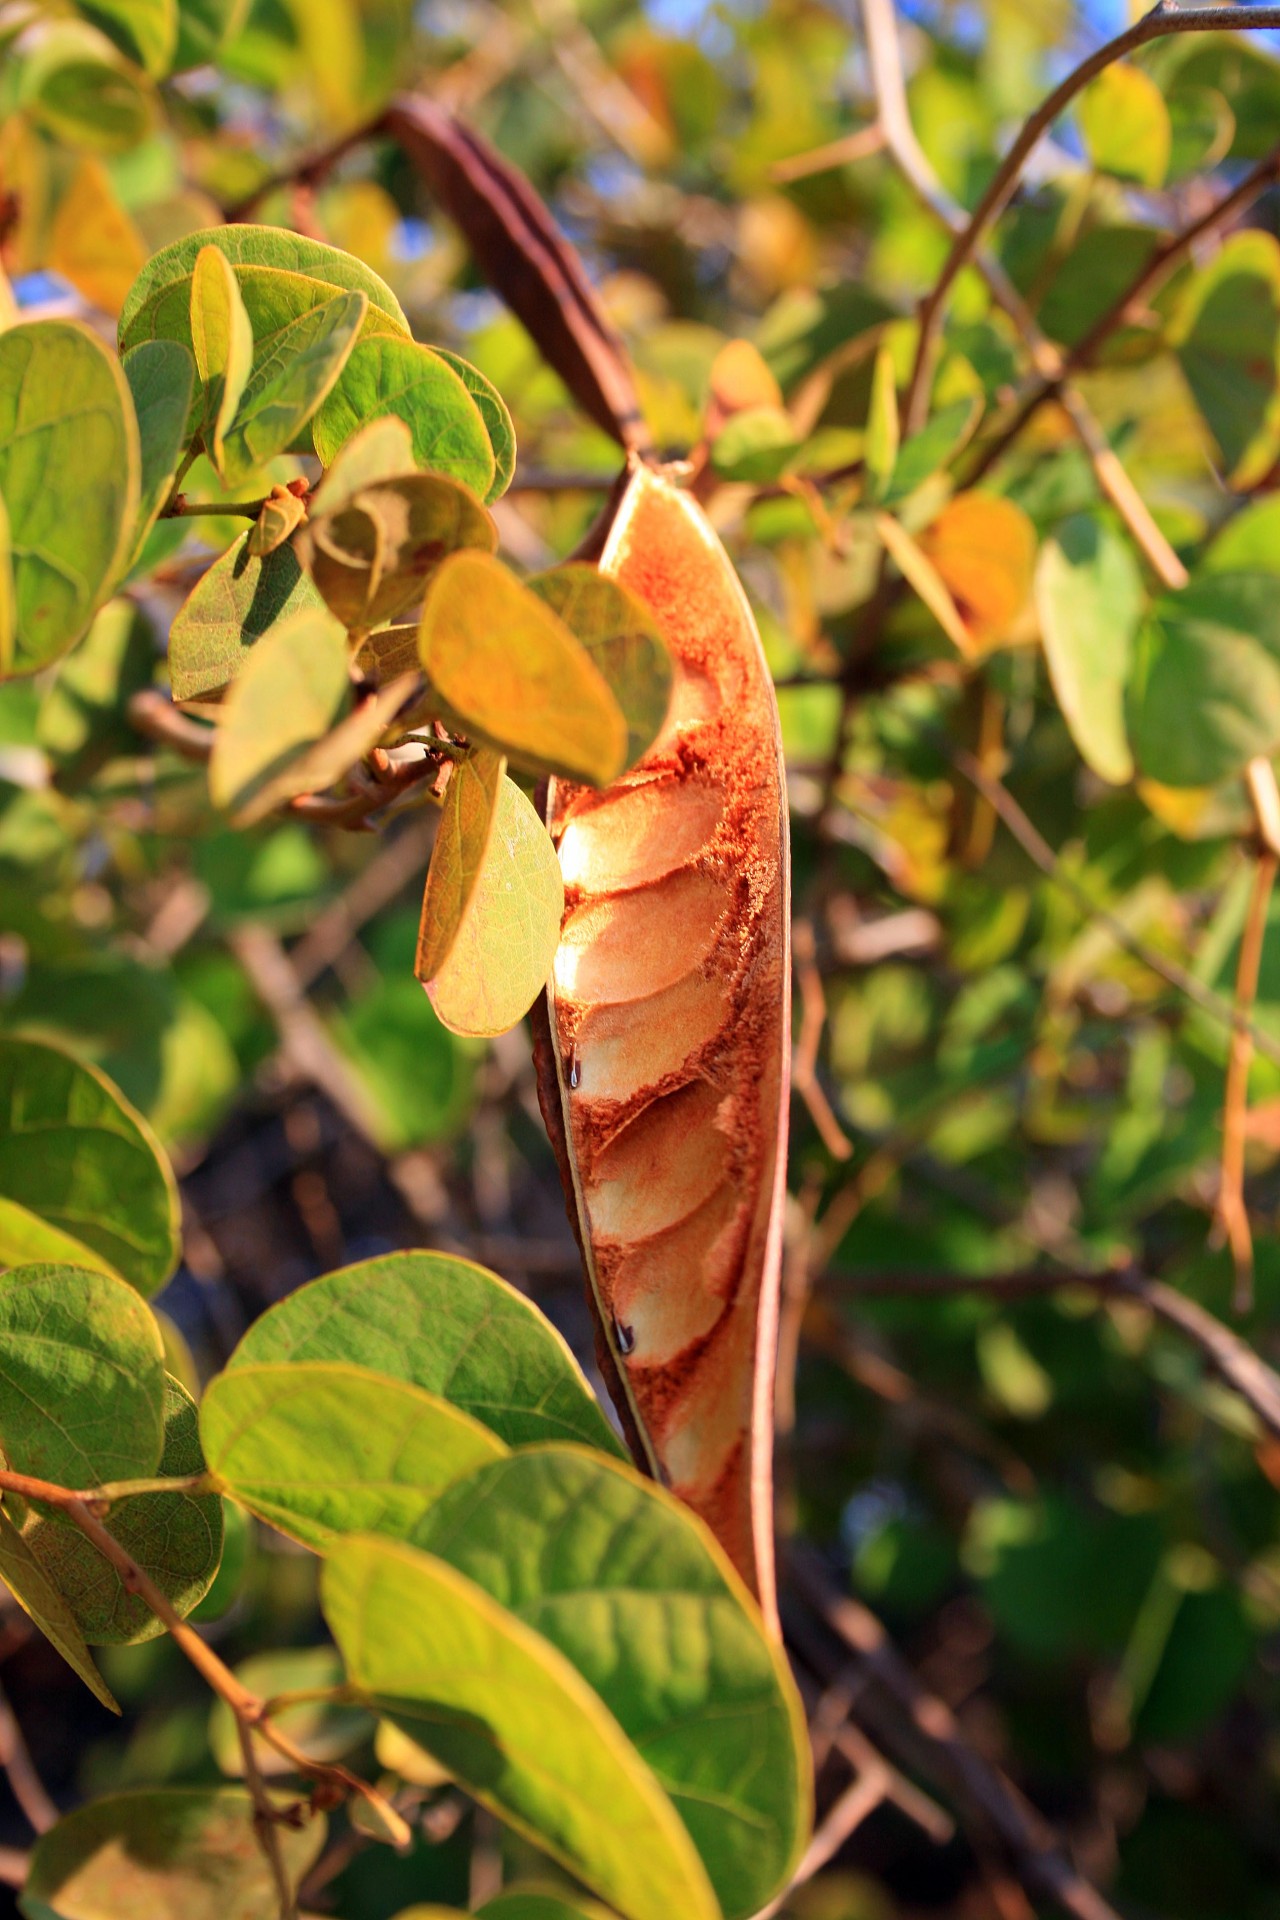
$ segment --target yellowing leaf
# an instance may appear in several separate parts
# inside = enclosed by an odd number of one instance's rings
[[[307,790],[308,782],[297,783],[297,764],[304,752],[331,730],[341,716],[349,691],[348,654],[343,630],[323,611],[302,609],[271,628],[254,648],[222,707],[209,768],[210,795],[216,805],[230,810],[240,824],[257,819],[284,799]]]
[[[896,376],[893,356],[888,346],[882,344],[876,355],[873,368],[870,408],[867,421],[865,459],[868,474],[873,481],[876,497],[883,498],[897,458],[900,441],[900,427],[896,388]]]
[[[782,391],[777,379],[757,348],[747,340],[735,339],[727,342],[717,353],[710,370],[705,425],[706,438],[711,441],[735,413],[760,408],[781,409],[784,403]]]
[[[276,485],[264,503],[258,519],[250,533],[248,548],[249,553],[264,558],[282,545],[305,520],[307,511],[304,501],[286,486]]]
[[[886,549],[902,573],[962,655],[972,657],[974,650],[973,641],[945,581],[926,553],[901,524],[889,514],[881,512],[875,515],[876,530]]]
[[[106,169],[98,159],[87,156],[79,161],[69,187],[58,204],[49,236],[47,265],[71,283],[89,303],[116,317],[133,282],[145,263],[146,251],[141,236],[119,202]]]
[[[506,762],[501,756],[479,747],[458,764],[449,780],[424,892],[415,967],[419,979],[432,982],[443,966],[455,942],[482,867],[492,833]]]
[[[522,1017],[546,982],[558,943],[564,900],[560,866],[546,830],[527,797],[505,776],[500,782],[495,817],[480,870],[471,887],[467,907],[441,968],[424,983],[439,1020],[456,1033],[488,1037],[506,1031]]]
[[[974,644],[984,649],[1000,639],[1026,605],[1031,589],[1036,553],[1035,529],[1022,509],[1003,497],[977,492],[958,494],[935,519],[919,542],[952,596]]]
[[[1102,71],[1085,92],[1079,110],[1081,130],[1093,167],[1153,189],[1162,185],[1168,171],[1172,142],[1172,123],[1161,89],[1143,69],[1118,61]]]
[[[435,690],[465,730],[529,768],[605,786],[623,769],[627,751],[627,721],[602,674],[562,620],[494,558],[474,552],[454,554],[439,569],[427,595],[420,626],[422,660]]]
[[[224,253],[214,245],[202,247],[195,260],[190,287],[190,328],[197,369],[205,389],[204,423],[210,456],[222,476],[225,435],[238,408],[252,368],[253,335],[236,276]]]

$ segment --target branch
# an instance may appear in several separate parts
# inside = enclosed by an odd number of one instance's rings
[[[1088,83],[1111,64],[1145,44],[1171,34],[1280,27],[1280,5],[1224,5],[1179,11],[1161,1],[1150,13],[1098,49],[1067,75],[1026,121],[1007,154],[997,168],[978,205],[955,241],[933,288],[921,305],[919,341],[903,420],[908,431],[916,431],[923,423],[934,353],[950,289],[962,269],[972,261],[987,230],[1014,196],[1024,165],[1042,136]]]
[[[141,734],[171,748],[183,757],[194,762],[207,762],[211,756],[215,735],[214,729],[181,713],[173,704],[169,697],[157,689],[147,689],[131,695],[126,710],[130,724]]]
[[[1215,1215],[1216,1232],[1230,1247],[1235,1270],[1233,1304],[1237,1313],[1247,1312],[1252,1307],[1254,1286],[1254,1252],[1244,1188],[1249,1071],[1253,1053],[1252,1036],[1247,1023],[1255,1002],[1269,906],[1277,870],[1277,854],[1269,848],[1262,849],[1256,859],[1248,909],[1239,952],[1235,988],[1236,1025],[1231,1038],[1224,1093],[1221,1171]]]
[[[1063,354],[1058,372],[1043,378],[1022,400],[1012,418],[982,452],[981,458],[966,480],[971,487],[987,473],[1022,432],[1042,405],[1058,395],[1067,379],[1093,365],[1105,344],[1117,330],[1136,319],[1150,300],[1201,242],[1214,236],[1280,176],[1280,144],[1199,218],[1164,242],[1084,336]]]
[[[261,203],[274,191],[297,185],[317,186],[349,152],[380,135],[384,130],[384,116],[380,116],[351,130],[327,146],[300,157],[289,166],[267,177],[248,195],[223,210],[227,222],[236,223],[250,219]]]
[[[42,1835],[60,1819],[59,1810],[50,1797],[33,1762],[21,1730],[7,1697],[0,1690],[0,1762],[14,1797],[34,1832]]]
[[[1117,509],[1144,556],[1166,586],[1185,586],[1187,572],[1124,468],[1088,403],[1076,389],[1067,386],[1061,350],[1042,332],[1030,308],[997,260],[980,251],[975,262],[994,300],[1012,320],[1045,384],[1055,381],[1077,437],[1090,459],[1100,490]],[[879,119],[889,152],[920,200],[948,230],[957,238],[965,229],[965,213],[945,193],[916,137],[909,114],[893,0],[862,0],[863,21]]]
[[[969,1291],[1000,1298],[1018,1298],[1082,1287],[1105,1298],[1120,1297],[1137,1302],[1199,1349],[1212,1371],[1246,1402],[1268,1433],[1280,1440],[1280,1377],[1243,1338],[1194,1301],[1169,1286],[1132,1268],[1096,1271],[1066,1265],[1061,1272],[1032,1269],[987,1276],[948,1273],[892,1272],[825,1275],[824,1282],[863,1297],[938,1297]]]
[[[839,1162],[850,1159],[853,1149],[837,1119],[819,1079],[817,1068],[821,1036],[827,1017],[826,995],[816,961],[816,943],[812,922],[801,918],[792,924],[792,952],[802,1009],[799,1035],[795,1045],[792,1072],[792,1087],[804,1102],[827,1151]]]

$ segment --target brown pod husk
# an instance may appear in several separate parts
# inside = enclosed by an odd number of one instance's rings
[[[751,611],[728,558],[696,501],[644,466],[635,465],[601,556],[601,568],[649,603],[672,656],[675,683],[667,724],[643,759],[604,793],[556,780],[547,783],[546,816],[566,881],[566,912],[537,1047],[540,1095],[586,1267],[603,1368],[639,1460],[707,1520],[774,1619],[772,1472],[773,1398],[790,1056],[789,879],[785,783],[776,702]]]

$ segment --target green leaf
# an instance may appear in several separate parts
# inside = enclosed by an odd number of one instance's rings
[[[348,292],[310,310],[276,333],[267,352],[257,359],[233,420],[226,430],[223,472],[228,485],[238,486],[274,456],[288,448],[338,380],[369,308],[364,292]]]
[[[137,1495],[119,1501],[106,1516],[105,1526],[163,1592],[184,1619],[209,1591],[220,1564],[223,1540],[222,1502],[218,1495],[181,1492]],[[127,1592],[115,1568],[73,1523],[52,1509],[32,1514],[23,1530],[24,1540],[70,1608],[88,1644],[135,1644],[155,1637],[166,1630],[142,1599]],[[196,1405],[188,1392],[170,1375],[164,1377],[164,1442],[157,1475],[177,1478],[203,1472],[205,1464],[200,1446]]]
[[[322,610],[323,605],[309,577],[302,570],[291,546],[282,547],[260,559],[249,551],[250,534],[246,532],[207,570],[180,609],[171,626],[169,645],[170,680],[175,700],[186,701],[212,698],[237,677],[257,642],[276,622],[302,609]]]
[[[803,1711],[780,1648],[770,1642],[756,1608],[713,1537],[674,1498],[627,1466],[573,1447],[528,1449],[469,1475],[446,1491],[413,1534],[411,1543],[448,1562],[557,1647],[599,1694],[666,1789],[696,1843],[727,1920],[746,1920],[787,1884],[807,1840],[810,1810],[808,1744]]]
[[[727,481],[765,485],[778,480],[796,458],[802,444],[793,422],[783,409],[772,407],[753,407],[734,415],[716,437],[711,448],[711,463],[716,473]]]
[[[1172,143],[1172,126],[1161,90],[1147,72],[1126,62],[1116,62],[1105,68],[1083,93],[1079,108],[1080,127],[1092,167],[1149,188],[1159,188],[1167,177]]]
[[[1226,522],[1201,557],[1199,564],[1201,572],[1261,572],[1280,573],[1280,497],[1273,495],[1251,502]]]
[[[174,62],[175,70],[180,71],[216,61],[226,45],[238,35],[249,13],[252,0],[178,0],[179,14],[178,42]]]
[[[301,609],[276,622],[252,650],[221,707],[209,767],[209,792],[215,805],[230,811],[239,826],[255,821],[285,799],[309,789],[305,776],[299,785],[296,768],[303,755],[337,723],[346,706],[350,690],[346,635],[325,609],[314,607]]]
[[[127,718],[127,704],[133,693],[152,684],[156,661],[155,638],[149,623],[135,603],[120,597],[103,606],[83,640],[60,664],[42,699],[37,720],[37,740],[55,766],[62,791],[74,791],[115,754],[136,753],[138,736]]]
[[[1142,774],[1170,787],[1209,787],[1240,772],[1249,759],[1280,746],[1280,601],[1272,574],[1213,573],[1161,598],[1144,633],[1129,702],[1129,733]]]
[[[382,482],[416,474],[411,433],[405,422],[391,414],[370,422],[356,431],[344,445],[321,479],[312,501],[313,513],[334,516],[354,501],[361,492]]]
[[[0,494],[0,677],[7,675],[13,664],[16,642],[16,616],[12,550],[8,513]]]
[[[976,425],[982,406],[980,397],[973,395],[940,407],[921,431],[909,437],[898,453],[885,489],[885,505],[896,506],[942,469],[967,441]]]
[[[414,1385],[445,1399],[491,1429],[511,1447],[556,1439],[580,1442],[619,1455],[622,1450],[562,1336],[530,1302],[497,1275],[466,1260],[435,1252],[393,1253],[346,1267],[293,1291],[254,1322],[227,1363],[231,1370],[242,1364],[348,1361]]]
[[[13,1200],[0,1196],[0,1268],[19,1266],[43,1262],[96,1265],[91,1252],[79,1240],[55,1227]],[[101,1263],[102,1270],[113,1271],[107,1263]]]
[[[352,1065],[368,1095],[376,1117],[378,1145],[386,1153],[397,1153],[414,1146],[452,1141],[461,1135],[474,1103],[478,1048],[453,1036],[442,1025],[411,971],[398,965],[330,1015],[329,1023],[334,1039]]]
[[[393,618],[421,599],[425,583],[449,554],[463,548],[491,553],[497,546],[497,528],[478,500],[459,483],[439,475],[411,472],[362,487],[332,510],[326,510],[326,487],[322,487],[309,522],[295,544],[300,557],[332,611],[350,628],[367,628]]]
[[[445,1563],[400,1544],[354,1537],[323,1567],[321,1604],[354,1683],[375,1707],[432,1754],[478,1799],[616,1907],[629,1920],[719,1920],[716,1900],[689,1836],[659,1784],[596,1694],[551,1644]]]
[[[117,1714],[121,1710],[99,1673],[68,1604],[50,1580],[7,1514],[0,1508],[0,1579],[30,1618],[101,1703]]]
[[[170,70],[176,49],[178,32],[178,0],[80,0],[80,10],[89,18],[99,23],[152,78],[161,78]]]
[[[366,1709],[339,1699],[314,1698],[273,1713],[273,1721],[311,1760],[330,1764],[371,1738],[375,1723]],[[251,1657],[235,1668],[236,1677],[250,1692],[267,1701],[283,1694],[335,1692],[345,1679],[335,1648],[326,1645],[273,1651]],[[226,1702],[215,1700],[209,1717],[209,1744],[221,1772],[235,1778],[243,1777],[244,1760],[235,1717]],[[265,1745],[258,1746],[259,1769],[268,1776],[294,1771],[292,1763]]]
[[[1168,173],[1169,181],[1178,181],[1217,164],[1231,148],[1236,122],[1231,107],[1221,92],[1209,87],[1177,85],[1166,92],[1165,101],[1171,124],[1171,148]]]
[[[670,702],[673,675],[670,657],[653,614],[639,597],[591,566],[573,562],[528,580],[528,587],[556,613],[587,652],[608,685],[627,722],[626,766],[632,766],[648,751],[665,723]]]
[[[8,512],[13,565],[17,671],[27,672],[50,663],[80,637],[120,572],[131,550],[139,498],[141,453],[128,384],[117,360],[87,328],[71,320],[46,320],[17,324],[0,333],[0,491]]]
[[[514,475],[516,460],[516,437],[510,412],[497,389],[478,369],[461,357],[436,346],[432,351],[456,372],[479,409],[487,431],[494,460],[494,476],[483,498],[486,504],[490,504],[505,493]]]
[[[316,453],[327,467],[357,430],[378,417],[394,414],[410,427],[415,464],[462,482],[482,500],[488,497],[496,472],[495,457],[483,415],[460,375],[431,349],[410,340],[380,337],[362,340],[352,352],[342,378],[318,412],[313,425]]]
[[[29,116],[59,143],[104,154],[119,153],[139,143],[150,132],[154,119],[155,97],[106,36],[83,22],[63,21],[52,23],[19,68],[18,95]]]
[[[493,1036],[511,1028],[526,1012],[547,980],[558,944],[564,908],[564,886],[559,863],[544,826],[528,799],[509,778],[503,777],[488,847],[465,914],[442,968],[424,984],[439,1019],[453,1032],[480,1037]]]
[[[477,747],[455,766],[448,783],[425,886],[414,971],[421,980],[432,980],[445,962],[455,942],[483,866],[492,833],[506,764],[502,756]]]
[[[262,1920],[278,1908],[272,1872],[256,1836],[251,1798],[243,1789],[170,1788],[129,1791],[97,1799],[65,1816],[37,1841],[20,1904],[29,1920],[165,1920]],[[296,1885],[319,1857],[327,1829],[323,1816],[312,1815],[300,1828],[285,1820],[276,1829],[289,1880]]]
[[[76,1490],[115,1480],[154,1475],[163,1446],[164,1353],[155,1319],[136,1292],[119,1279],[90,1269],[52,1265],[14,1268],[0,1278],[0,1447],[11,1469]]]
[[[338,249],[276,227],[237,223],[190,233],[154,254],[134,283],[121,311],[118,336],[122,351],[146,338],[167,337],[189,342],[190,282],[199,253],[206,245],[218,248],[236,270],[258,351],[276,328],[339,292],[364,292],[369,302],[368,329],[382,325],[385,331],[407,337],[410,329],[398,302],[386,284],[361,261]]]
[[[882,344],[877,351],[873,365],[870,402],[866,428],[865,461],[873,498],[878,502],[883,501],[898,455],[900,440],[900,430],[894,357],[888,346]]]
[[[180,1207],[171,1168],[149,1128],[102,1072],[51,1045],[16,1037],[0,1036],[0,1193],[82,1245],[84,1265],[107,1265],[144,1294],[154,1293],[171,1276],[179,1256]]]
[[[136,565],[141,549],[172,489],[185,443],[195,377],[194,360],[183,345],[170,341],[152,341],[136,347],[123,356],[122,367],[131,392],[140,442],[140,496],[131,560]]]
[[[219,247],[206,245],[197,254],[190,282],[189,319],[192,351],[203,389],[201,428],[210,457],[221,480],[228,481],[225,465],[225,436],[238,409],[253,366],[254,342],[252,328],[231,263]]]
[[[528,1883],[510,1887],[484,1904],[477,1912],[480,1920],[611,1920],[609,1913],[594,1901],[568,1896],[559,1890]]]
[[[506,1451],[493,1433],[445,1401],[399,1379],[353,1365],[322,1362],[285,1364],[238,1364],[212,1381],[200,1406],[200,1429],[208,1466],[223,1488],[259,1517],[319,1551],[336,1535],[364,1531],[404,1537],[449,1481]]]
[[[433,687],[466,732],[535,771],[558,774],[599,786],[608,785],[625,765],[628,729],[625,718],[600,669],[557,614],[492,556],[468,552],[455,554],[440,567],[429,588],[420,623],[421,657]]]
[[[1136,632],[1144,601],[1142,578],[1127,542],[1096,517],[1080,513],[1063,522],[1041,549],[1035,577],[1035,594],[1047,663],[1056,698],[1083,759],[1101,778],[1121,785],[1133,776],[1133,763],[1125,728],[1125,690],[1129,678]]]
[[[1198,271],[1186,287],[1170,324],[1169,335],[1195,399],[1216,442],[1226,474],[1234,487],[1246,488],[1262,478],[1280,451],[1280,242],[1266,232],[1250,231],[1229,236],[1209,265]]]

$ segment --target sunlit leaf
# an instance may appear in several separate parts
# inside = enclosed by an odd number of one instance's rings
[[[717,1920],[718,1906],[690,1838],[656,1779],[592,1689],[551,1644],[445,1563],[397,1543],[353,1537],[325,1565],[322,1581],[323,1608],[352,1680],[370,1702],[434,1755],[472,1794],[604,1897],[628,1920]]]
[[[900,440],[900,429],[894,358],[889,348],[883,344],[877,351],[873,365],[870,406],[867,421],[865,447],[865,463],[875,500],[883,499],[898,455]]]
[[[479,1920],[612,1920],[607,1910],[594,1901],[577,1896],[570,1896],[556,1889],[526,1883],[508,1888],[478,1909]]]
[[[967,442],[980,416],[982,404],[978,394],[940,406],[920,432],[909,437],[900,449],[885,488],[884,503],[891,505],[904,500],[944,467]]]
[[[0,677],[8,672],[13,662],[16,637],[16,613],[14,601],[14,577],[9,522],[2,495],[0,495]]]
[[[627,721],[597,665],[561,619],[497,560],[478,553],[459,553],[446,560],[434,577],[424,604],[420,628],[422,660],[434,689],[469,733],[534,770],[558,773],[603,787],[624,767],[627,749]]]
[[[173,620],[170,632],[168,669],[175,700],[199,700],[215,696],[238,675],[258,641],[277,622],[301,610],[323,611],[323,604],[309,576],[303,572],[290,545],[259,559],[248,551],[250,535],[246,532],[205,572]]]
[[[502,1278],[468,1261],[435,1251],[388,1254],[347,1267],[293,1291],[253,1323],[227,1364],[348,1361],[407,1382],[450,1401],[514,1446],[555,1439],[578,1441],[617,1454],[621,1448],[563,1338],[540,1312]]]
[[[118,1502],[105,1518],[108,1530],[160,1588],[180,1616],[185,1618],[206,1594],[218,1569],[223,1543],[222,1502],[218,1495],[181,1492],[138,1495]],[[165,1628],[142,1599],[126,1591],[118,1572],[74,1524],[52,1510],[32,1515],[24,1529],[24,1540],[68,1604],[82,1633],[89,1644],[131,1644],[158,1636]],[[156,1474],[175,1478],[203,1472],[196,1407],[191,1395],[171,1376],[166,1376],[164,1394],[164,1444]]]
[[[875,516],[875,528],[886,549],[907,581],[963,656],[971,656],[975,651],[974,642],[947,584],[929,556],[899,521],[882,511]]]
[[[716,436],[711,448],[711,461],[716,473],[725,480],[764,485],[776,481],[791,465],[799,452],[801,441],[794,424],[784,410],[774,407],[754,407],[735,414]]]
[[[1036,552],[1036,532],[1026,513],[1013,502],[1001,496],[974,491],[955,495],[920,538],[919,544],[948,589],[975,644],[982,649],[1001,639],[1030,599]]]
[[[253,365],[253,332],[233,268],[223,251],[215,246],[203,246],[196,257],[191,275],[189,316],[192,350],[203,389],[203,430],[209,454],[220,476],[226,480],[224,453],[226,433],[237,411]]]
[[[128,386],[118,361],[88,329],[73,321],[48,320],[22,323],[0,333],[0,491],[8,511],[13,562],[17,670],[26,672],[49,663],[80,637],[123,566],[131,545],[139,499],[140,459],[137,430]]]
[[[102,1072],[53,1045],[4,1035],[0,1040],[0,1193],[83,1246],[83,1265],[107,1265],[144,1294],[154,1293],[172,1273],[179,1255],[179,1203],[171,1168],[149,1127]]]
[[[239,485],[275,455],[287,449],[337,381],[368,309],[365,293],[348,291],[302,315],[275,335],[268,350],[258,356],[233,418],[225,430],[224,476],[229,486]]]
[[[462,920],[442,968],[423,983],[439,1018],[451,1031],[485,1038],[508,1030],[525,1014],[548,978],[558,941],[564,906],[564,891],[560,867],[546,830],[526,796],[505,776],[500,785],[496,814],[483,861]]]
[[[1263,572],[1280,573],[1280,496],[1270,495],[1252,501],[1229,519],[1212,540],[1200,559],[1200,572]]]
[[[727,1920],[754,1915],[789,1879],[807,1837],[809,1798],[807,1737],[802,1709],[780,1650],[770,1643],[756,1609],[711,1536],[675,1499],[628,1467],[571,1447],[526,1450],[469,1475],[445,1492],[414,1533],[412,1543],[447,1561],[554,1644],[597,1691],[665,1787],[698,1847]]]
[[[419,980],[432,980],[445,963],[457,937],[485,860],[495,820],[506,763],[502,756],[477,747],[455,766],[448,785],[424,891],[415,966]]]
[[[1128,544],[1099,519],[1081,514],[1062,523],[1041,550],[1035,578],[1035,591],[1045,653],[1056,697],[1082,757],[1100,777],[1120,785],[1132,777],[1133,763],[1125,728],[1125,691],[1130,674],[1134,641],[1144,602],[1142,579]]]
[[[350,692],[346,635],[326,611],[305,607],[276,622],[253,649],[221,707],[209,769],[209,791],[214,804],[231,812],[238,824],[252,822],[294,794],[307,791],[310,783],[304,776],[299,785],[297,767],[304,753],[332,729],[345,711]]]
[[[1141,641],[1130,695],[1129,726],[1135,757],[1144,776],[1169,787],[1207,787],[1240,772],[1251,757],[1275,751],[1280,742],[1280,602],[1273,575],[1258,572],[1206,574],[1181,591],[1166,594],[1156,606]]]
[[[164,1372],[161,1341],[153,1316],[135,1291],[119,1279],[86,1268],[38,1265],[12,1269],[0,1279],[0,1446],[12,1469],[67,1487],[87,1489],[107,1481],[153,1475],[162,1453]]]
[[[127,1791],[94,1800],[65,1816],[37,1841],[20,1903],[29,1920],[195,1920],[261,1920],[279,1906],[271,1870],[256,1833],[252,1800],[242,1788],[182,1788]],[[315,1861],[325,1843],[325,1817],[311,1814],[298,1826],[287,1821],[277,1824],[278,1842],[290,1880],[296,1885]]]
[[[593,567],[572,562],[529,580],[527,584],[560,618],[592,658],[622,711],[628,727],[625,766],[633,766],[651,746],[666,722],[673,676],[671,660],[654,616],[637,596]]]
[[[1150,188],[1162,186],[1168,170],[1172,141],[1171,117],[1158,84],[1140,68],[1126,62],[1113,62],[1092,81],[1081,98],[1079,112],[1081,131],[1093,167]]]
[[[283,485],[276,485],[266,500],[249,537],[248,550],[253,556],[261,558],[274,552],[288,540],[306,518],[306,504],[300,496]]]
[[[177,46],[179,13],[178,0],[80,0],[81,11],[104,26],[107,31],[123,39],[124,49],[153,78],[163,77],[171,66]]]
[[[1218,448],[1226,476],[1239,489],[1253,485],[1268,470],[1280,448],[1280,243],[1269,233],[1255,230],[1229,236],[1210,263],[1196,272],[1183,292],[1168,331],[1192,392]]]
[[[140,497],[131,560],[135,564],[142,547],[172,489],[185,443],[195,376],[194,361],[186,348],[173,341],[146,342],[123,356],[122,365],[132,396],[140,444]]]
[[[358,429],[379,416],[393,415],[405,421],[411,432],[415,464],[460,481],[481,499],[489,497],[496,473],[495,456],[481,411],[458,372],[430,349],[412,341],[383,337],[361,341],[352,353],[342,379],[316,415],[313,429],[317,454],[327,466]]]
[[[448,1402],[406,1382],[353,1365],[325,1362],[292,1362],[288,1364],[239,1364],[213,1380],[200,1406],[200,1432],[209,1466],[221,1486],[259,1517],[320,1551],[336,1535],[363,1531],[403,1538],[451,1480],[506,1452],[494,1433]]]
[[[97,1668],[67,1602],[50,1580],[7,1514],[0,1509],[0,1580],[44,1635],[101,1702],[113,1712],[119,1713],[119,1707]]]
[[[514,475],[516,459],[516,437],[510,413],[498,390],[479,370],[461,357],[437,346],[433,351],[459,376],[479,410],[488,434],[494,461],[494,475],[483,497],[487,505],[505,493]]]
[[[760,408],[780,409],[783,404],[783,395],[777,379],[756,346],[745,339],[729,340],[716,354],[708,376],[708,429],[714,434],[724,422],[737,413]]]
[[[154,95],[142,76],[123,58],[107,36],[83,22],[63,20],[50,25],[20,67],[20,103],[44,131],[71,148],[106,154],[119,153],[137,144],[152,128],[155,110]]]
[[[48,241],[48,265],[73,285],[90,304],[113,316],[118,314],[134,278],[145,263],[146,249],[136,227],[122,207],[102,162],[87,155],[80,160],[55,213]]]
[[[309,1758],[326,1764],[340,1759],[352,1748],[367,1741],[374,1727],[367,1709],[339,1700],[314,1698],[273,1713],[273,1721]],[[331,1645],[277,1650],[253,1656],[236,1667],[236,1678],[260,1699],[272,1699],[284,1693],[318,1693],[339,1688],[344,1678],[340,1660]],[[243,1777],[244,1759],[233,1712],[223,1700],[213,1703],[209,1725],[210,1747],[221,1772],[234,1778]],[[268,1776],[293,1770],[288,1760],[263,1744],[258,1750],[259,1767]]]

